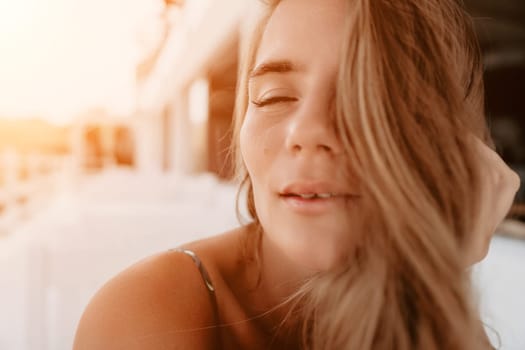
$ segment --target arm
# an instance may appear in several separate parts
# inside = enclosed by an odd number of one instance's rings
[[[115,350],[119,349],[132,350],[161,349],[165,348],[176,349],[194,349],[199,350],[214,349],[217,330],[214,326],[214,315],[208,293],[194,264],[188,257],[176,252],[168,252],[145,260],[127,269],[111,280],[94,296],[85,310],[78,325],[73,350]]]

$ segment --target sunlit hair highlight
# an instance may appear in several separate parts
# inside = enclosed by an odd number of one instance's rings
[[[362,193],[358,231],[349,233],[358,236],[355,250],[346,263],[333,270],[314,277],[290,300],[300,309],[304,346],[313,349],[449,349],[454,350],[491,348],[483,332],[478,313],[471,300],[470,282],[465,263],[465,252],[472,237],[479,190],[478,161],[471,147],[471,137],[477,137],[491,144],[483,113],[483,91],[481,59],[471,20],[458,0],[350,0],[346,2],[347,20],[337,86],[337,111],[336,126],[340,140],[351,162],[350,172],[358,177]],[[270,1],[242,61],[238,89],[234,142],[238,151],[239,132],[248,103],[247,91],[248,75],[253,66],[257,48],[268,19],[280,1]],[[250,214],[258,235],[262,234],[258,220],[249,176],[238,153],[237,164]]]

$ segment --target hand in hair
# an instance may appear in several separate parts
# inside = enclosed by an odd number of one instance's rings
[[[477,138],[473,137],[474,146],[480,156],[481,186],[479,209],[475,224],[475,235],[471,241],[470,250],[467,261],[469,265],[476,263],[483,259],[487,254],[491,237],[496,230],[499,224],[504,220],[512,205],[515,196],[520,186],[520,178],[501,158],[498,154]]]

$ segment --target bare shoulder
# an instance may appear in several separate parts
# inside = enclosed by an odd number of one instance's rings
[[[78,326],[74,346],[74,350],[135,349],[179,348],[184,349],[214,349],[217,335],[212,299],[195,264],[188,255],[174,251],[168,251],[143,260],[120,273],[104,285],[92,299],[84,311]]]

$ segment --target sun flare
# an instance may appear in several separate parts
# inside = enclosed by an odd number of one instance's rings
[[[19,35],[31,30],[32,24],[34,23],[38,13],[40,5],[37,0],[0,0],[0,35],[2,38],[2,43],[6,42],[3,40],[13,41],[17,40]]]
[[[123,0],[0,0],[0,117],[31,117],[36,116],[58,120],[68,120],[89,108],[102,107],[121,113],[129,113],[133,104],[135,61],[135,27],[140,14],[152,0],[138,0],[130,2]],[[123,5],[127,11],[122,12]]]

